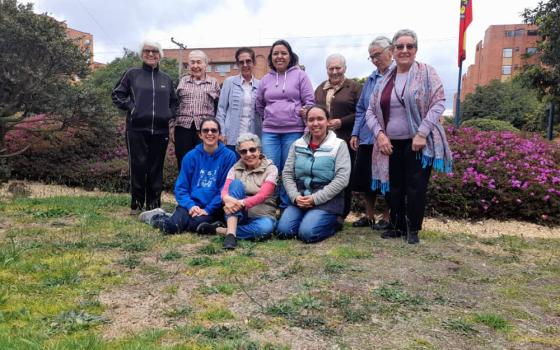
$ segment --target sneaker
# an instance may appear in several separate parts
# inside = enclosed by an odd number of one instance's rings
[[[403,236],[403,235],[402,231],[389,229],[389,230],[384,231],[381,235],[381,238],[384,239],[397,238]]]
[[[225,236],[223,244],[223,249],[230,250],[231,250],[235,249],[237,244],[236,240],[236,236],[233,234],[229,233]]]
[[[196,227],[196,232],[199,234],[216,234],[216,231],[218,227],[224,227],[223,223],[219,221],[217,221],[212,223],[204,222],[198,225],[197,229]]]
[[[418,231],[412,231],[408,233],[407,238],[407,243],[410,244],[418,244],[419,242],[419,238]]]
[[[384,219],[382,219],[373,225],[373,229],[376,230],[381,231],[389,229],[390,225],[390,223]]]
[[[152,218],[157,215],[165,214],[165,212],[164,210],[160,208],[156,208],[148,211],[145,211],[140,214],[139,213],[138,219],[142,222],[149,224],[150,224]]]
[[[374,220],[372,220],[366,217],[361,217],[361,218],[354,222],[352,224],[353,227],[362,227],[373,226],[374,224]]]

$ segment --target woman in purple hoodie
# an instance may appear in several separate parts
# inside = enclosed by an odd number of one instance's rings
[[[300,138],[303,134],[305,127],[304,121],[300,114],[301,108],[314,105],[314,91],[311,83],[305,72],[298,67],[298,56],[293,52],[289,43],[284,40],[277,40],[272,46],[268,56],[268,63],[271,71],[263,77],[257,90],[256,105],[257,112],[263,117],[262,150],[266,157],[272,160],[281,173],[287,158],[290,147],[294,141]],[[291,203],[284,189],[280,186],[279,193],[281,201],[280,207],[285,208]]]

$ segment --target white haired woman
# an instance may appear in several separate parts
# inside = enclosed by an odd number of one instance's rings
[[[376,68],[368,78],[365,83],[359,100],[356,106],[356,113],[355,120],[350,141],[350,147],[356,152],[356,156],[351,181],[352,191],[363,193],[365,203],[366,215],[355,221],[352,225],[355,227],[363,227],[368,226],[376,230],[387,230],[389,223],[389,209],[387,208],[383,213],[383,218],[376,223],[375,220],[375,205],[379,189],[374,192],[371,188],[371,156],[373,148],[373,135],[366,122],[366,112],[373,94],[375,87],[379,85],[392,65],[391,40],[384,36],[378,36],[368,46],[369,59]]]
[[[215,117],[216,111],[216,106],[220,92],[220,88],[216,79],[207,75],[206,71],[208,63],[208,57],[202,50],[194,50],[189,53],[189,62],[188,66],[189,74],[181,78],[177,88],[177,94],[179,98],[179,104],[176,117],[169,125],[170,129],[171,140],[175,145],[175,152],[178,164],[178,169],[180,173],[182,160],[185,154],[196,146],[200,141],[198,134],[201,122],[205,118],[211,118]]]
[[[372,99],[366,115],[367,122],[376,139],[372,155],[372,189],[380,188],[383,193],[390,192],[388,197],[391,210],[391,228],[382,234],[382,238],[391,238],[404,236],[409,244],[419,244],[419,232],[422,228],[425,208],[427,187],[432,168],[438,171],[451,172],[452,166],[452,155],[446,137],[444,128],[440,124],[439,119],[445,108],[445,96],[442,83],[433,67],[415,60],[418,47],[418,40],[415,32],[405,28],[395,34],[392,41],[392,50],[396,63],[390,70]]]
[[[329,129],[334,131],[337,136],[346,142],[350,152],[351,164],[354,164],[355,153],[350,147],[350,140],[356,112],[356,106],[360,98],[362,87],[359,83],[351,79],[345,78],[346,66],[346,61],[343,55],[335,53],[330,55],[326,59],[326,67],[328,79],[320,84],[315,91],[315,99],[316,103],[326,106],[331,117],[329,120]],[[344,218],[349,214],[351,205],[351,185],[345,191],[345,201]]]
[[[278,176],[278,170],[271,160],[267,159],[261,151],[261,142],[258,136],[250,133],[240,134],[236,144],[236,149],[240,156],[240,160],[232,167],[227,175],[222,192],[222,198],[226,216],[227,228],[219,227],[219,223],[204,223],[199,228],[200,233],[217,233],[225,235],[224,244],[224,249],[234,249],[236,245],[236,238],[243,239],[262,240],[270,237],[276,226],[275,214],[276,210],[275,204],[276,200],[275,190]]]
[[[131,215],[138,215],[143,209],[150,210],[161,206],[161,197],[163,177],[163,168],[169,137],[168,123],[173,120],[177,99],[171,77],[159,69],[159,63],[164,54],[160,44],[152,41],[144,41],[140,47],[141,57],[143,62],[142,67],[132,68],[126,71],[116,85],[112,93],[112,101],[118,108],[127,111],[126,124],[126,140],[128,152],[130,177],[131,205]]]

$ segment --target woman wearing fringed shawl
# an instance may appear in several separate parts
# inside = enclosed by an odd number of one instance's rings
[[[366,116],[367,123],[376,138],[372,154],[372,190],[381,189],[382,193],[388,192],[388,198],[391,211],[391,224],[389,229],[382,234],[382,238],[390,238],[403,237],[411,245],[419,242],[418,233],[422,228],[425,207],[427,186],[432,168],[437,171],[451,172],[452,164],[452,155],[448,145],[444,130],[439,121],[440,117],[444,110],[445,97],[441,81],[434,68],[426,64],[415,61],[418,46],[417,35],[411,30],[405,29],[397,32],[393,37],[392,50],[396,64],[373,94]]]

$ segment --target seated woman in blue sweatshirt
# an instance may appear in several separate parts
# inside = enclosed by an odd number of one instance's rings
[[[291,147],[282,174],[283,183],[291,203],[284,211],[278,223],[277,232],[280,238],[288,238],[297,237],[305,243],[312,243],[321,241],[333,235],[341,228],[342,216],[344,212],[344,190],[349,183],[351,164],[348,148],[344,140],[338,138],[334,132],[328,129],[329,121],[329,114],[325,106],[315,105],[306,110],[306,120],[309,133],[295,141]]]
[[[175,185],[175,195],[178,206],[173,214],[168,214],[160,208],[145,212],[139,215],[140,220],[160,229],[165,234],[173,234],[184,231],[196,232],[198,228],[202,223],[221,220],[223,216],[222,207],[221,190],[224,184],[229,170],[236,162],[236,154],[219,141],[221,132],[220,125],[215,118],[204,118],[201,123],[199,134],[202,143],[198,145],[183,158],[180,172]]]

